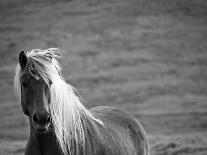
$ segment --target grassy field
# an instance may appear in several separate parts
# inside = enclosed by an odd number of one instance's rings
[[[84,104],[88,107],[103,105],[114,106],[129,112],[139,119],[146,129],[150,144],[151,155],[207,155],[207,149],[207,41],[207,0],[109,0],[70,0],[48,1],[0,0],[0,116],[0,155],[23,154],[25,145],[29,130],[27,120],[13,94],[13,85],[14,69],[18,59],[17,55],[21,49],[30,50],[34,48],[42,48],[59,47],[64,50],[64,57],[61,62],[64,75],[68,82],[75,86],[82,96]]]

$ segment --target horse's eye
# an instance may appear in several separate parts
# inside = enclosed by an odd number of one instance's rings
[[[27,83],[26,82],[22,82],[22,86],[25,87],[27,87]]]
[[[32,69],[31,72],[34,76],[36,74],[35,70]]]
[[[49,88],[52,84],[52,81],[50,79],[49,82]]]

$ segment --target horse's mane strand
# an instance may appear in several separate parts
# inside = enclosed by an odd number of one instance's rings
[[[83,122],[84,117],[100,124],[103,124],[101,120],[96,119],[91,112],[84,107],[80,101],[78,96],[76,96],[76,91],[71,85],[67,84],[61,74],[61,68],[57,60],[57,59],[61,57],[61,50],[57,48],[52,48],[44,50],[39,49],[35,49],[31,51],[26,53],[28,60],[27,65],[23,71],[18,63],[16,68],[16,72],[14,81],[15,91],[20,100],[21,98],[21,85],[20,80],[22,75],[29,72],[33,76],[35,76],[33,71],[49,85],[49,80],[53,83],[50,87],[51,95],[50,111],[51,113],[52,122],[57,139],[62,150],[65,155],[71,155],[75,147],[75,151],[77,154],[80,150],[77,149],[81,146],[84,150],[85,142],[84,123]]]

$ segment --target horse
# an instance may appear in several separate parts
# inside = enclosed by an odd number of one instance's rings
[[[80,96],[76,89],[71,85],[66,82],[61,73],[61,67],[58,61],[58,59],[62,57],[62,50],[58,48],[50,48],[45,50],[39,49],[34,49],[28,52],[23,51],[19,52],[19,61],[16,67],[14,83],[15,92],[21,104],[23,112],[29,119],[30,132],[25,151],[25,155],[149,155],[149,148],[145,130],[138,120],[126,112],[119,110],[119,109],[107,106],[100,106],[88,109],[81,103]]]

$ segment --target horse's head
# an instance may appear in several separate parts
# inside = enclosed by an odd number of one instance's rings
[[[21,70],[21,75],[19,81],[20,81],[21,89],[21,103],[23,111],[29,118],[30,122],[30,125],[34,132],[41,133],[49,131],[50,127],[51,120],[50,117],[50,111],[49,107],[50,101],[50,84],[52,83],[46,83],[44,79],[40,76],[36,70],[34,68],[33,70],[29,69],[29,65],[33,65],[28,61],[30,61],[26,54],[22,50],[19,54],[19,62]]]

